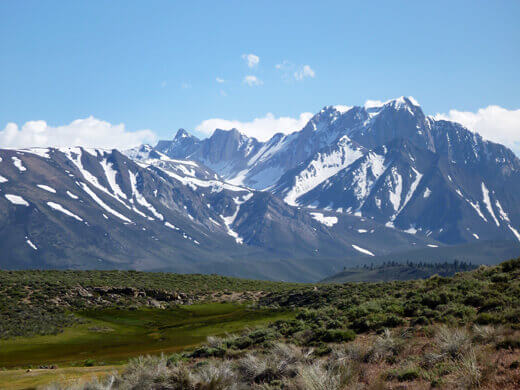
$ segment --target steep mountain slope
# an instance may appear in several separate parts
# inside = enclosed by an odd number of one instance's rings
[[[268,142],[260,143],[233,130],[226,132],[218,129],[209,139],[197,140],[191,137],[190,158],[205,162],[218,173],[232,182],[260,189],[267,189],[290,205],[320,208],[368,218],[409,233],[433,238],[447,244],[457,244],[482,240],[520,240],[520,160],[506,147],[483,140],[480,136],[458,124],[425,116],[421,108],[413,98],[402,97],[388,102],[360,107],[328,106],[315,115],[301,131],[286,135],[277,134]],[[182,146],[177,139],[170,142],[162,141],[157,149],[182,157]],[[226,144],[226,153],[214,158],[214,148],[220,150]],[[182,132],[182,139],[189,137]]]
[[[117,151],[88,150],[81,148],[41,150],[38,156],[28,151],[1,151],[0,173],[6,179],[1,186],[0,206],[2,225],[0,238],[3,251],[2,266],[16,265],[21,266],[101,268],[128,267],[155,269],[175,265],[189,271],[198,269],[193,263],[211,248],[224,248],[227,237],[226,230],[211,226],[209,219],[210,213],[200,199],[189,189],[162,178],[153,171],[139,166]],[[208,228],[215,232],[216,237],[207,237]]]
[[[345,266],[405,256],[410,261],[433,257],[436,261],[454,260],[470,252],[481,262],[499,262],[518,250],[520,241],[520,160],[507,148],[484,140],[461,125],[428,117],[412,98],[402,98],[361,107],[328,106],[315,115],[302,130],[289,135],[277,134],[265,143],[248,137],[235,130],[216,130],[209,139],[200,140],[181,129],[172,141],[160,141],[156,148],[146,145],[125,151],[76,148],[0,150],[0,268],[128,268],[185,272],[222,273],[235,276],[302,281],[314,281],[339,271]]]
[[[391,253],[397,248],[404,250],[413,245],[423,247],[439,243],[430,239],[421,239],[385,227],[372,221],[349,216],[292,207],[268,192],[259,192],[225,182],[212,170],[197,162],[169,158],[146,145],[126,152],[133,160],[116,150],[98,150],[79,148],[8,150],[0,150],[0,245],[2,252],[0,268],[132,268],[146,270],[167,270],[181,272],[217,272],[241,276],[293,280],[315,280],[337,270],[351,259]]]

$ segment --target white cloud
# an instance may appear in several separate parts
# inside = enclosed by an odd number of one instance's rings
[[[181,88],[183,89],[187,89],[191,88],[191,84],[186,82],[182,82],[184,83],[181,83]]]
[[[250,86],[250,87],[254,86],[258,86],[263,84],[263,82],[255,76],[253,75],[248,75],[244,77],[243,82]]]
[[[20,129],[16,123],[8,123],[4,129],[0,131],[0,145],[5,148],[42,147],[47,147],[76,146],[125,149],[144,143],[154,143],[157,138],[154,132],[150,130],[142,130],[131,132],[127,131],[124,124],[114,125],[108,122],[100,120],[91,116],[87,118],[75,120],[67,125],[52,127],[42,120],[26,122]]]
[[[204,121],[197,126],[196,130],[209,136],[216,128],[227,130],[234,128],[251,137],[254,137],[261,141],[266,141],[275,134],[280,132],[286,134],[302,129],[314,114],[305,111],[296,118],[288,117],[280,117],[276,118],[272,113],[268,113],[263,117],[253,119],[252,121],[244,122],[236,120],[228,120],[220,118],[213,118]]]
[[[385,104],[383,102],[379,100],[369,100],[371,99],[367,100],[366,101],[364,105],[365,108],[379,107]]]
[[[312,78],[316,77],[315,76],[315,71],[308,65],[304,65],[301,67],[295,72],[294,73],[294,78],[299,81],[300,81],[307,77]]]
[[[257,66],[258,65],[260,60],[258,56],[254,54],[243,54],[242,57],[247,63],[247,64],[249,68],[253,68]]]
[[[460,123],[469,129],[477,132],[487,139],[491,141],[503,144],[514,150],[516,154],[520,156],[520,109],[516,110],[508,110],[499,106],[493,105],[481,109],[476,112],[467,112],[455,110],[450,110],[448,114],[440,113],[435,115],[435,119],[446,119]]]
[[[289,69],[294,66],[288,61],[286,60],[283,60],[282,63],[281,63],[275,65],[275,69],[281,70],[285,70]]]
[[[216,80],[217,83],[223,83],[226,81],[224,79],[217,77]]]

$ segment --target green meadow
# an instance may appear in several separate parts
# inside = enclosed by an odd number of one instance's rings
[[[145,354],[155,354],[176,352],[201,343],[209,336],[236,332],[248,328],[264,325],[269,322],[293,317],[291,312],[266,309],[251,309],[244,305],[228,303],[211,303],[176,307],[166,310],[149,308],[134,310],[125,310],[111,309],[79,312],[74,314],[83,321],[58,334],[32,337],[17,337],[0,341],[0,367],[10,368],[19,367],[37,367],[44,365],[74,366],[120,364],[132,357]]]

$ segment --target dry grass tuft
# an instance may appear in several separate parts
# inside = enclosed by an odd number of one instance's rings
[[[471,336],[465,328],[450,328],[446,326],[441,326],[438,330],[435,339],[436,343],[442,354],[444,354],[454,359],[462,359],[469,351],[471,347]]]

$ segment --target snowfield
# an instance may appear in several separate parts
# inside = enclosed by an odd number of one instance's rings
[[[334,216],[324,216],[324,214],[316,212],[312,212],[314,213],[310,213],[313,219],[314,219],[324,225],[330,227],[334,226],[338,221],[338,218]]]

